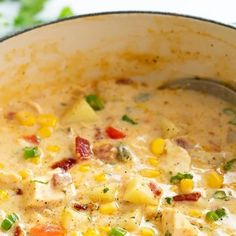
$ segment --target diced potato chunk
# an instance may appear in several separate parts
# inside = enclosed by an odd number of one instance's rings
[[[168,233],[173,236],[197,236],[198,234],[196,230],[192,224],[188,221],[184,215],[177,210],[175,209],[169,208],[165,208],[162,213],[162,229],[164,234],[166,234]]]
[[[91,122],[96,121],[98,117],[96,113],[84,99],[80,99],[74,103],[65,113],[62,119],[63,122],[66,123],[86,122]]]
[[[52,177],[52,173],[42,177],[35,177],[34,180],[27,180],[24,184],[23,188],[25,204],[28,206],[44,206],[45,204],[49,205],[53,205],[58,204],[70,197],[75,195],[75,188],[73,184],[70,184],[62,189],[63,188],[59,188],[55,187],[51,181]]]
[[[161,128],[162,132],[162,136],[165,138],[172,138],[178,134],[179,133],[179,129],[177,127],[173,122],[168,119],[164,117],[161,117],[160,120]]]
[[[1,186],[12,187],[12,184],[16,184],[20,182],[22,179],[22,177],[21,176],[11,172],[0,171],[0,184]]]
[[[123,200],[133,203],[140,204],[142,204],[157,205],[158,201],[155,197],[153,193],[146,182],[142,179],[137,178],[129,181],[125,189],[124,195],[123,196]]]
[[[179,172],[187,172],[190,170],[191,158],[187,151],[184,149],[175,144],[169,140],[166,140],[166,154],[159,158],[159,166],[163,171],[167,173],[172,172],[172,174],[176,174]]]
[[[119,185],[115,184],[108,184],[106,185],[100,185],[96,186],[89,190],[88,195],[90,199],[94,202],[110,202],[114,201],[117,195],[118,191]]]
[[[86,212],[78,212],[73,210],[69,208],[65,208],[62,213],[61,222],[62,225],[68,232],[74,229],[78,229],[79,227],[81,230],[81,226],[84,225],[86,226],[89,222],[88,215]]]
[[[134,210],[136,211],[132,211],[126,214],[122,215],[116,224],[117,224],[121,227],[127,230],[128,231],[134,231],[138,229],[141,223],[142,215],[140,211],[141,210]]]

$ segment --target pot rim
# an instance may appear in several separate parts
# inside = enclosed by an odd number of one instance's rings
[[[152,15],[169,16],[173,16],[178,17],[195,20],[197,21],[206,22],[227,28],[232,30],[236,30],[236,26],[231,25],[220,22],[213,20],[201,17],[193,16],[187,14],[183,14],[170,12],[148,11],[147,11],[146,11],[126,10],[128,11],[114,11],[100,12],[84,14],[77,15],[61,19],[54,20],[46,23],[30,27],[29,28],[14,32],[0,38],[0,43],[4,42],[19,35],[32,31],[45,26],[52,25],[62,22],[67,21],[83,18],[91,17],[96,16],[111,15],[115,15],[136,14],[148,14]]]

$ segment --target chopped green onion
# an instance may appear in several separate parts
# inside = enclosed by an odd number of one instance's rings
[[[224,208],[221,208],[214,211],[211,211],[207,212],[206,216],[206,220],[211,221],[217,221],[221,219],[226,216],[226,213]]]
[[[217,199],[228,201],[229,199],[229,198],[223,190],[218,190],[220,191],[216,191],[213,195],[214,198]]]
[[[122,119],[122,120],[134,125],[139,124],[137,122],[132,119],[127,115],[123,115],[121,119]]]
[[[123,236],[127,234],[127,233],[128,232],[123,229],[119,227],[114,227],[114,229],[113,227],[109,233],[109,236]]]
[[[109,190],[108,186],[107,188],[106,186],[103,190],[103,193],[107,193]]]
[[[24,151],[24,158],[27,159],[35,158],[40,156],[40,154],[41,154],[39,149],[37,148],[39,147],[26,147],[22,150]]]
[[[170,181],[172,184],[176,184],[178,183],[183,179],[193,179],[193,175],[188,173],[177,173],[176,175],[171,177],[170,180]]]
[[[223,166],[223,170],[227,172],[227,171],[231,170],[235,165],[236,167],[236,158],[234,159],[232,159],[224,164]]]
[[[172,202],[174,200],[170,197],[166,197],[165,199],[168,205],[169,203],[169,206]]]
[[[97,111],[98,110],[102,110],[104,107],[104,103],[102,99],[96,95],[91,95],[93,94],[86,96],[85,98],[87,102],[93,109]]]
[[[121,161],[128,161],[132,159],[132,156],[130,152],[126,146],[122,143],[120,143],[117,147],[117,153],[116,158]]]
[[[8,231],[13,225],[18,219],[19,221],[19,216],[18,218],[17,214],[13,213],[12,214],[7,216],[2,222],[1,224],[1,228],[6,231]]]
[[[68,17],[75,15],[74,14],[72,10],[69,6],[67,6],[61,9],[58,19],[59,18],[60,19]]]
[[[43,184],[48,184],[49,182],[50,181],[46,181],[36,180],[31,180],[31,182],[33,182]]]

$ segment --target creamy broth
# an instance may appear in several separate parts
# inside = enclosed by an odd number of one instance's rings
[[[159,90],[154,81],[136,82],[130,79],[112,79],[89,82],[56,83],[39,90],[31,85],[30,89],[32,93],[1,100],[1,133],[0,150],[1,154],[0,191],[2,235],[58,236],[63,235],[74,236],[78,235],[93,236],[102,235],[121,236],[126,234],[146,236],[158,235],[173,236],[212,235],[233,235],[236,230],[236,192],[235,171],[236,115],[232,106],[217,98],[197,92],[184,90]],[[8,230],[7,220],[11,222]]]

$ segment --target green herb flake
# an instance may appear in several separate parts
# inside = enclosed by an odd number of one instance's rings
[[[119,227],[114,227],[114,229],[113,227],[109,233],[109,236],[125,236],[127,233],[127,231]]]
[[[127,146],[122,143],[119,143],[117,147],[117,151],[116,158],[120,161],[127,161],[132,160],[132,156],[130,151],[128,150]]]
[[[48,184],[49,182],[50,181],[46,181],[36,180],[31,180],[31,182],[33,182],[43,184]]]
[[[235,110],[231,108],[225,108],[223,111],[223,113],[231,117],[231,120],[227,123],[234,125],[236,125],[236,110]]]
[[[24,154],[24,158],[27,159],[35,158],[40,156],[40,154],[41,154],[39,149],[37,148],[39,147],[25,147],[23,150]]]
[[[223,166],[223,170],[226,172],[231,170],[232,168],[233,170],[234,165],[236,168],[236,158],[232,159],[224,164]]]
[[[213,195],[214,198],[217,199],[228,201],[229,199],[229,198],[223,190],[218,190],[220,191],[216,191]]]
[[[104,103],[102,99],[96,95],[92,94],[91,95],[87,95],[85,98],[87,102],[95,111],[102,110],[104,107]]]
[[[172,203],[173,199],[170,197],[166,197],[165,199],[167,204],[171,205],[170,204]]]
[[[170,179],[170,183],[174,184],[178,184],[182,179],[193,179],[193,175],[188,173],[177,173],[176,175],[171,177]]]
[[[72,10],[69,6],[65,6],[65,7],[61,9],[60,13],[58,18],[60,19],[73,16],[74,14]]]
[[[107,193],[109,190],[108,186],[107,188],[106,186],[103,190],[103,193]]]
[[[124,121],[134,125],[139,124],[137,122],[132,119],[127,115],[125,115],[127,114],[123,115],[121,119]]]

